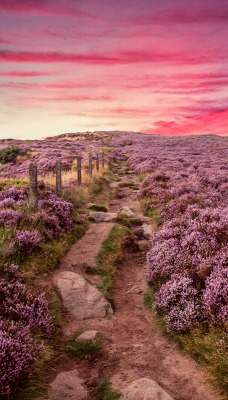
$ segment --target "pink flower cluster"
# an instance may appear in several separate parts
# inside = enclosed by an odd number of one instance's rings
[[[31,370],[31,366],[38,356],[43,347],[40,342],[41,337],[50,338],[54,332],[54,328],[52,319],[44,293],[40,293],[36,290],[28,289],[24,282],[22,273],[16,265],[1,265],[1,273],[4,277],[0,279],[0,306],[1,310],[0,325],[0,354],[1,364],[0,387],[0,395],[8,395],[19,379],[29,374]]]

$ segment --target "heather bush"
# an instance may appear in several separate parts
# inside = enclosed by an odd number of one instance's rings
[[[31,366],[35,361],[39,354],[39,347],[33,339],[28,327],[23,324],[18,322],[0,319],[0,357],[1,363],[0,386],[0,396],[9,395],[13,387],[21,378],[31,374]]]
[[[73,208],[72,204],[61,199],[57,197],[54,193],[48,192],[44,192],[42,197],[41,198],[38,202],[38,207],[41,211],[43,210],[50,216],[54,215],[56,217],[61,228],[66,228],[71,229],[73,220],[72,217]]]
[[[198,292],[194,286],[192,278],[186,275],[182,274],[173,274],[168,282],[162,285],[160,289],[155,296],[157,309],[167,312],[165,319],[167,323],[167,330],[185,331],[192,327],[195,322],[199,320],[201,316],[199,303],[198,296]]]
[[[166,321],[169,330],[186,330],[192,327],[194,321],[206,319],[215,323],[227,323],[227,311],[226,307],[227,295],[225,280],[227,272],[226,268],[228,257],[228,227],[227,208],[204,209],[194,206],[189,206],[183,216],[175,218],[164,224],[160,231],[155,234],[152,243],[152,248],[148,254],[148,282],[158,291],[155,297],[157,307],[167,312]]]
[[[223,325],[227,326],[228,320],[228,284],[227,286],[228,278],[228,256],[226,260],[226,264],[222,265],[218,263],[212,272],[209,277],[206,278],[206,282],[202,300],[206,313],[210,319],[214,322]]]
[[[0,307],[1,311],[0,326],[0,354],[1,364],[0,387],[0,395],[8,395],[20,378],[25,377],[31,373],[31,367],[38,357],[40,352],[43,348],[41,341],[42,337],[49,338],[54,334],[54,328],[51,316],[48,307],[48,303],[44,295],[36,290],[29,289],[23,281],[23,274],[16,265],[0,265]]]
[[[39,185],[39,198],[38,209],[34,211],[27,207],[28,201],[28,186],[19,187],[13,186],[12,187],[6,186],[0,191],[0,228],[2,232],[1,246],[10,243],[10,247],[14,248],[14,252],[17,256],[14,260],[18,261],[37,250],[44,241],[51,240],[58,238],[65,229],[71,230],[73,225],[73,207],[71,203],[67,202],[62,199],[57,197],[52,188],[40,182]],[[1,254],[6,254],[4,248],[2,248]]]
[[[15,235],[16,242],[19,248],[19,250],[26,254],[28,254],[34,251],[39,245],[41,241],[40,233],[36,230],[32,231],[22,230],[16,232],[16,237]]]

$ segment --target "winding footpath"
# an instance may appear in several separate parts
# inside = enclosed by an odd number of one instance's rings
[[[95,266],[97,253],[103,241],[108,235],[115,222],[94,222],[80,241],[74,245],[63,260],[58,270],[53,273],[53,284],[57,286],[62,298],[65,311],[64,316],[63,336],[65,341],[77,330],[88,331],[90,336],[99,332],[102,338],[103,355],[93,361],[73,359],[60,366],[55,377],[51,383],[48,391],[50,400],[90,400],[90,390],[105,377],[109,379],[114,389],[122,393],[121,400],[219,400],[220,398],[208,383],[202,369],[188,356],[177,350],[174,344],[163,337],[153,318],[152,313],[145,309],[143,302],[143,294],[146,289],[146,255],[149,245],[150,233],[154,228],[150,219],[144,217],[141,213],[139,203],[137,199],[137,186],[141,185],[135,173],[126,174],[126,165],[118,166],[118,176],[122,182],[132,182],[134,186],[126,187],[118,182],[113,186],[118,186],[118,196],[110,202],[109,209],[110,213],[117,213],[122,207],[127,206],[144,225],[143,229],[138,227],[132,227],[139,249],[126,249],[124,261],[119,268],[114,280],[114,296],[116,308],[114,313],[110,305],[96,287],[100,280],[97,276],[86,273],[86,266]]]

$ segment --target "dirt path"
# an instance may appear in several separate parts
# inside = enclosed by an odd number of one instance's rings
[[[89,330],[98,330],[102,336],[104,355],[92,363],[76,360],[73,367],[78,369],[80,375],[87,383],[88,387],[93,386],[104,377],[108,377],[114,388],[120,391],[134,380],[145,377],[155,380],[176,400],[219,400],[219,397],[207,383],[203,372],[192,359],[177,350],[173,344],[164,338],[156,325],[150,312],[146,310],[143,304],[143,292],[146,288],[145,278],[146,274],[146,252],[140,251],[127,250],[125,256],[125,261],[120,267],[114,283],[114,295],[116,310],[112,317],[104,319],[93,319],[81,321],[73,320],[67,315],[63,331],[66,338],[78,329]],[[97,224],[93,223],[81,241],[74,245],[60,266],[61,269],[68,269],[70,265],[85,262],[89,264],[93,264],[95,256],[102,242],[111,228],[113,224]],[[124,205],[130,207],[138,217],[142,217],[134,188],[124,187],[121,191],[121,195],[110,203],[110,211],[114,212]],[[122,177],[123,182],[131,181],[139,185],[137,177],[131,175]],[[86,248],[86,253],[81,251]],[[127,292],[132,288],[133,292]],[[73,368],[71,363],[69,367]],[[91,280],[90,276],[86,277]]]

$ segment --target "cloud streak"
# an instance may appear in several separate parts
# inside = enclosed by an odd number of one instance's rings
[[[45,16],[68,16],[87,17],[91,17],[88,13],[72,7],[68,7],[65,5],[59,5],[55,3],[49,3],[43,0],[35,1],[37,0],[0,0],[0,10],[13,13],[25,13],[38,15]]]
[[[166,24],[172,25],[176,24],[185,25],[192,24],[227,23],[228,21],[228,8],[226,4],[224,7],[219,6],[211,7],[205,6],[208,8],[195,11],[197,10],[184,10],[183,7],[178,9],[173,10],[171,9],[167,10],[165,9],[159,12],[148,13],[143,15],[141,15],[132,19],[132,23],[139,26],[152,25],[150,24],[157,25]]]
[[[216,61],[213,53],[197,54],[191,54],[176,52],[160,52],[156,50],[152,51],[148,50],[140,51],[118,51],[106,54],[90,53],[91,54],[48,52],[11,51],[0,50],[0,62],[13,62],[24,63],[28,62],[45,63],[71,63],[103,65],[128,64],[143,63],[151,64],[154,63],[162,63],[182,65],[191,65],[208,63]],[[228,54],[217,54],[217,59],[228,59]]]
[[[8,71],[4,72],[0,72],[0,76],[2,77],[23,78],[36,77],[49,76],[53,75],[53,73],[38,71]],[[12,82],[11,84],[13,85]]]

